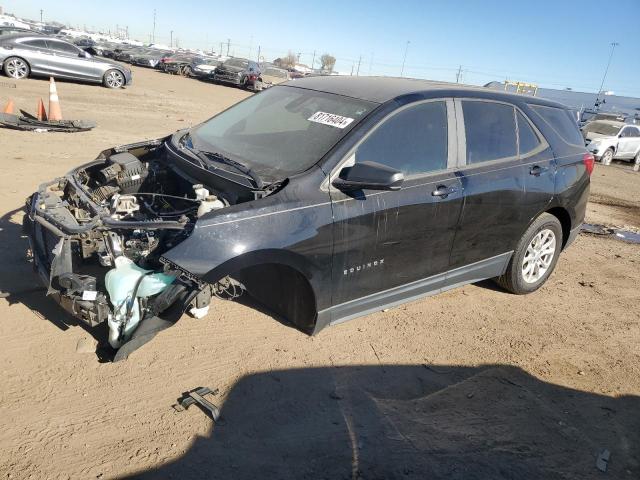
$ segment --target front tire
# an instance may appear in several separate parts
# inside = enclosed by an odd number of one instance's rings
[[[125,80],[124,74],[120,71],[116,69],[111,69],[106,72],[103,77],[103,84],[106,88],[115,89],[124,87],[126,81]]]
[[[563,242],[562,226],[556,217],[547,213],[542,213],[530,226],[523,235],[518,244],[507,267],[506,273],[495,279],[498,284],[505,289],[515,294],[525,294],[533,292],[542,286],[552,273],[557,263]]]
[[[3,68],[5,75],[12,78],[17,80],[29,77],[30,69],[29,65],[26,61],[21,58],[17,57],[10,57],[5,60]]]
[[[604,165],[610,165],[613,159],[614,154],[613,149],[609,148],[602,155],[601,159],[601,163]]]

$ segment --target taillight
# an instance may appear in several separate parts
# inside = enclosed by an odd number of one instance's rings
[[[256,80],[257,76],[255,75],[250,75],[248,76],[249,80],[254,81]]]
[[[583,162],[585,166],[585,168],[588,174],[591,175],[594,169],[595,159],[594,155],[591,153],[585,153],[583,156]]]

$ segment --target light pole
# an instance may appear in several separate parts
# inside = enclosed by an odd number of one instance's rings
[[[406,44],[403,60],[402,64],[401,73],[401,77],[403,76],[406,59],[408,49],[410,42],[411,41],[407,41]]]
[[[173,45],[173,39],[172,41],[173,35],[173,30],[171,30],[170,33],[170,46],[172,49]]]
[[[598,108],[600,104],[600,100],[599,99],[600,95],[602,92],[606,78],[612,59],[615,49],[620,44],[617,42],[613,42],[609,45],[611,45],[611,51],[609,57],[604,73],[603,77],[597,96],[595,104],[595,107]]]
[[[43,21],[43,9],[40,9],[40,23],[44,22]]]
[[[153,17],[153,31],[152,36],[153,42],[155,45],[155,38],[156,20],[156,11],[154,8]]]

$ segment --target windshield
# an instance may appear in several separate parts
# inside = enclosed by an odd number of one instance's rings
[[[277,86],[264,91],[232,107],[195,128],[190,134],[194,147],[199,150],[223,154],[256,172],[265,182],[276,181],[306,170],[316,163],[355,125],[377,106],[377,104],[343,96],[286,86]]]
[[[590,132],[602,135],[611,136],[617,135],[621,127],[601,122],[592,122],[584,127],[584,131],[588,133]]]

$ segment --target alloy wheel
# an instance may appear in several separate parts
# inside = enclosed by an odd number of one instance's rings
[[[17,79],[21,79],[27,76],[28,72],[28,67],[26,63],[22,60],[18,58],[10,59],[6,65],[6,73],[11,77]]]
[[[105,81],[110,88],[121,88],[124,84],[124,78],[121,72],[117,71],[110,71],[106,76]]]
[[[531,241],[528,246],[521,266],[523,279],[528,283],[535,283],[541,279],[549,269],[555,256],[557,243],[555,233],[550,229],[543,229],[536,234]]]
[[[609,149],[607,150],[606,150],[602,156],[601,161],[602,165],[610,165],[613,158],[613,152]]]

